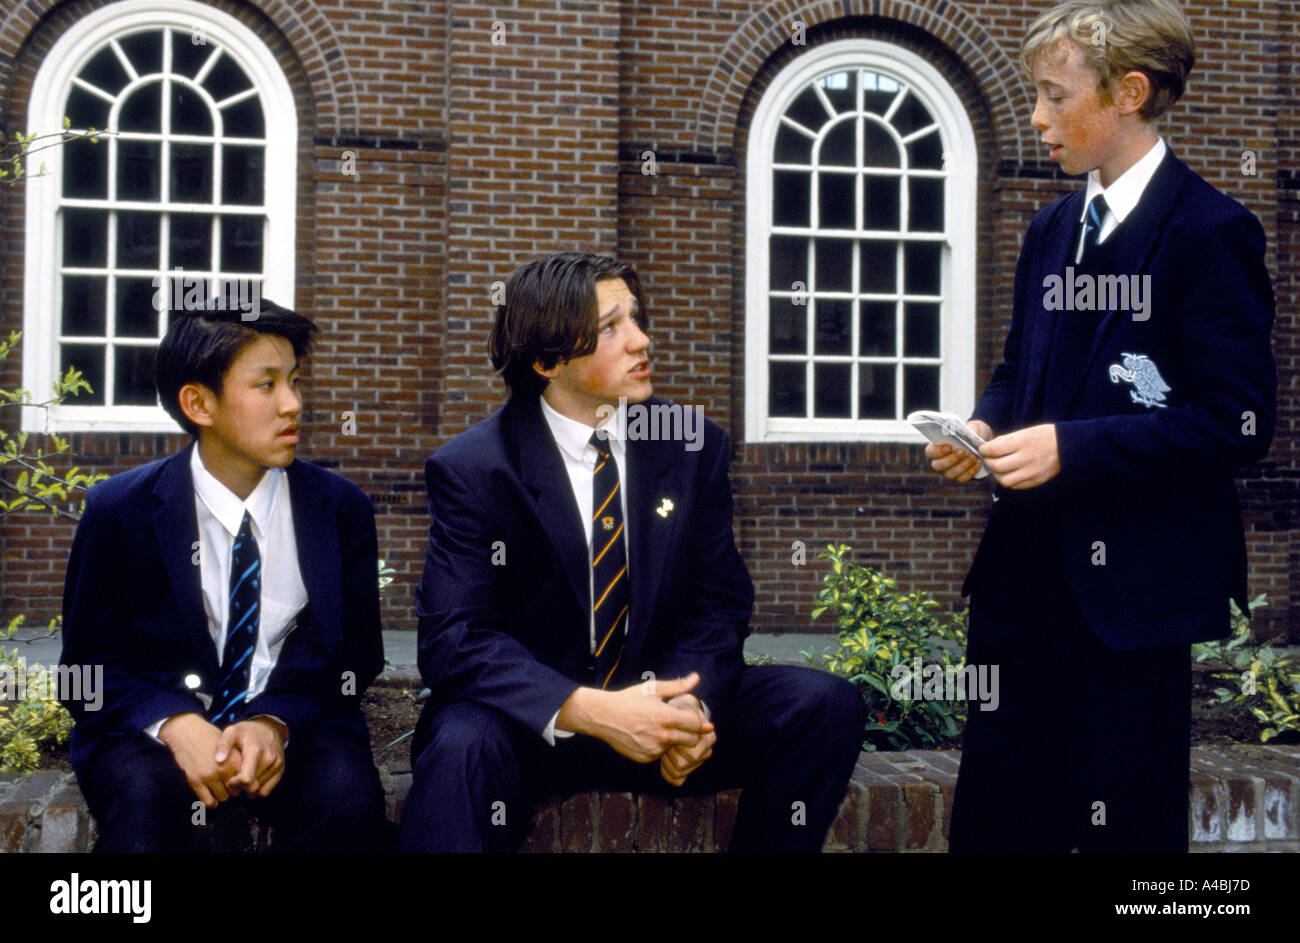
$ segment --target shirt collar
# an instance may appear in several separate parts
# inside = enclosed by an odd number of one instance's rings
[[[563,415],[550,406],[545,397],[540,396],[542,411],[555,440],[561,451],[576,461],[588,461],[589,441],[595,428],[605,430],[613,448],[622,453],[623,445],[622,436],[625,430],[625,423],[622,416],[622,406],[604,419],[595,427]],[[594,449],[590,455],[594,461]]]
[[[204,467],[197,444],[192,448],[190,465],[196,494],[216,519],[233,537],[238,535],[245,510],[250,514],[257,536],[264,537],[268,531],[273,513],[281,493],[284,470],[279,468],[268,469],[246,501],[242,501]]]
[[[1086,214],[1087,208],[1096,194],[1104,195],[1107,208],[1114,216],[1117,224],[1122,223],[1137,205],[1143,192],[1154,175],[1168,149],[1162,137],[1158,137],[1156,142],[1143,157],[1127,170],[1108,187],[1102,188],[1098,169],[1089,173],[1081,221]]]

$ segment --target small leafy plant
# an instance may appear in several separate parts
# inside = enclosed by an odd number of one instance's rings
[[[71,715],[53,696],[56,686],[51,683],[49,670],[38,664],[29,664],[20,658],[18,649],[0,648],[0,772],[26,772],[38,768],[42,750],[63,745],[67,740],[73,725]],[[0,640],[9,641],[23,624],[24,616],[18,614],[0,634]],[[50,635],[57,631],[59,621],[56,617],[49,625]]]
[[[847,545],[831,545],[818,557],[831,562],[811,616],[816,619],[829,612],[839,624],[838,648],[818,653],[808,650],[800,653],[812,664],[847,679],[859,689],[870,712],[863,749],[903,749],[940,744],[957,736],[966,716],[966,700],[894,698],[893,693],[913,693],[916,659],[931,670],[956,671],[962,668],[966,636],[966,610],[942,614],[940,604],[924,592],[902,593],[893,579],[850,561]]]
[[[1266,742],[1283,734],[1300,734],[1300,660],[1291,655],[1279,654],[1272,648],[1273,640],[1256,641],[1250,630],[1250,614],[1267,604],[1266,596],[1260,595],[1248,604],[1249,613],[1243,613],[1234,601],[1230,601],[1233,636],[1226,642],[1216,641],[1194,644],[1192,649],[1198,663],[1213,660],[1223,663],[1228,670],[1212,672],[1214,679],[1234,683],[1236,688],[1222,687],[1214,689],[1220,703],[1231,703],[1235,709],[1249,713],[1262,727],[1259,741]]]

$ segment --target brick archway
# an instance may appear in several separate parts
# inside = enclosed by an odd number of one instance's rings
[[[231,0],[211,4],[243,22],[274,51],[287,43],[297,60],[296,69],[281,61],[292,86],[298,87],[293,72],[299,72],[310,93],[318,130],[351,130],[361,126],[357,87],[343,49],[328,18],[316,6],[303,0],[264,0],[257,7]],[[39,44],[34,51],[38,60],[77,17],[87,11],[111,5],[108,0],[66,4],[63,0],[30,0],[0,14],[0,77],[11,76],[12,85],[0,87],[0,100],[12,106],[14,94],[25,97],[22,85],[30,83],[32,75],[15,74],[13,66],[28,43]]]
[[[819,0],[800,6],[788,0],[768,0],[731,35],[704,87],[696,114],[694,148],[701,152],[719,154],[732,148],[735,124],[748,90],[771,53],[792,38],[792,22],[799,19],[809,28],[849,16],[882,17],[918,27],[949,48],[969,69],[989,107],[998,159],[1020,163],[1035,151],[1032,128],[1015,114],[1015,103],[1029,98],[1030,88],[1019,67],[972,14],[952,0]]]

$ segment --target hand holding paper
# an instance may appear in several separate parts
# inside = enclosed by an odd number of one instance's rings
[[[968,424],[955,414],[930,411],[915,411],[907,417],[908,421],[932,442],[924,451],[934,470],[955,481],[964,482],[973,477],[984,478],[990,473],[979,455],[979,446],[995,436],[993,430],[981,420],[972,420]]]

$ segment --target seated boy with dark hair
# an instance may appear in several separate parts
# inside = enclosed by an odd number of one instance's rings
[[[745,666],[742,649],[753,602],[752,582],[734,542],[726,433],[690,407],[692,435],[685,420],[646,435],[645,414],[683,416],[683,407],[653,399],[645,300],[635,271],[615,259],[584,253],[564,253],[527,263],[511,276],[490,338],[491,356],[512,391],[507,405],[446,445],[425,464],[433,524],[418,602],[420,670],[431,691],[413,738],[413,783],[400,827],[404,851],[508,851],[526,837],[535,799],[595,788],[697,794],[743,788],[730,850],[818,851],[836,815],[861,746],[866,706],[852,684],[804,666]]]
[[[371,850],[385,834],[383,796],[358,698],[383,666],[377,583],[377,539],[372,507],[363,492],[337,475],[294,459],[302,401],[297,388],[300,358],[308,351],[316,326],[293,312],[263,299],[258,318],[245,322],[238,311],[207,310],[177,313],[157,352],[157,385],[162,405],[193,437],[193,443],[174,456],[114,476],[90,490],[74,541],[65,585],[63,665],[103,666],[102,704],[65,701],[75,720],[70,758],[100,834],[95,851],[194,851],[202,812],[241,794],[251,797],[250,808],[272,825],[279,850]]]

